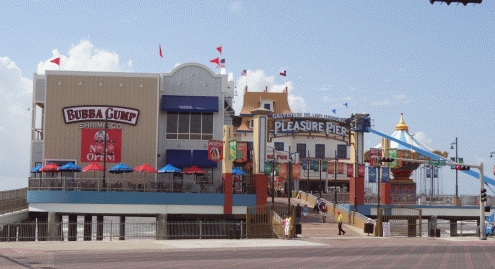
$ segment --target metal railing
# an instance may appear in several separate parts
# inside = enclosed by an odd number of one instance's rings
[[[28,183],[28,190],[55,190],[78,191],[104,191],[133,192],[179,192],[202,193],[222,193],[224,189],[219,186],[186,180],[179,183],[172,184],[172,181],[154,181],[154,179],[127,179],[107,181],[106,188],[103,189],[102,178],[46,178],[29,178]]]
[[[26,199],[27,195],[27,189],[29,188],[23,188],[19,189],[4,191],[0,191],[0,202],[4,201],[5,200],[11,200],[15,199],[20,198]]]
[[[17,211],[21,210],[26,209],[28,208],[28,204],[26,199],[24,198],[19,198],[10,200],[6,201],[6,200],[0,202],[0,214],[3,214]]]
[[[59,230],[57,238],[49,238],[48,231],[48,223],[28,223],[0,224],[0,241],[8,241],[12,242],[23,241],[46,241],[50,240],[63,241],[106,240],[104,241],[143,239],[158,239],[157,231],[158,227],[158,222],[134,223],[126,223],[123,225],[117,221],[111,221],[100,223],[87,223],[81,222],[73,223],[65,222],[57,223],[52,229]],[[199,221],[197,222],[169,222],[165,224],[167,230],[165,238],[170,239],[223,239],[246,238],[246,222],[209,222]],[[97,231],[101,231],[100,235]]]

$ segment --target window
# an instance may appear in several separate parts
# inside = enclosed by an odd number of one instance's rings
[[[264,107],[265,109],[270,110],[271,110],[271,104],[266,104],[265,102]]]
[[[248,142],[247,146],[248,148],[248,161],[250,161],[254,158],[252,158],[253,152],[253,142]]]
[[[252,120],[249,120],[249,128],[252,129],[253,129],[254,124],[253,126],[254,120],[250,119]]]
[[[284,151],[284,143],[282,142],[274,142],[274,147],[276,151]]]
[[[338,158],[342,159],[346,159],[347,157],[347,146],[345,145],[338,145],[338,151],[337,149],[338,154]]]
[[[206,172],[205,174],[199,175],[195,178],[196,180],[196,184],[213,184],[213,168],[200,168]]]
[[[325,145],[323,144],[316,144],[315,147],[315,157],[318,158],[325,158]]]
[[[299,158],[302,159],[302,158],[306,158],[306,144],[297,144],[296,147],[297,153],[299,154]]]
[[[166,138],[169,139],[206,140],[211,140],[213,136],[213,113],[185,112],[167,112],[167,119]]]
[[[262,100],[260,103],[260,107],[261,107],[268,110],[273,111],[273,101],[271,100]]]

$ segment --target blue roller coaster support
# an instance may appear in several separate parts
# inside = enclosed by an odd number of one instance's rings
[[[420,153],[433,159],[438,160],[444,160],[449,163],[454,163],[450,160],[442,157],[414,146],[410,144],[397,139],[385,134],[372,129],[369,126],[365,131],[370,132],[387,139],[398,143],[409,148],[411,148]],[[478,179],[479,179],[479,173],[476,172],[472,170],[459,170],[459,171],[469,175]],[[484,175],[484,182],[489,184],[495,186],[495,180],[492,179]]]

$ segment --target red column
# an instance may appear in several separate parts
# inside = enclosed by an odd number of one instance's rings
[[[380,189],[381,187],[380,199],[380,203],[384,205],[388,205],[392,204],[391,197],[391,183],[379,183],[381,184]]]
[[[364,204],[364,177],[351,177],[350,180],[349,201],[351,205],[359,205]]]
[[[223,175],[222,173],[222,178],[224,186],[224,198],[225,196],[224,203],[224,214],[232,214],[232,196],[233,184],[232,173],[224,173]]]
[[[265,206],[267,203],[267,197],[268,183],[267,178],[268,177],[263,174],[255,174],[254,177],[254,181],[257,198],[257,206]]]

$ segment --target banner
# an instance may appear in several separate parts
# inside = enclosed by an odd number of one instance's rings
[[[338,164],[338,174],[344,174],[344,163],[340,162]]]
[[[237,155],[236,162],[246,162],[248,161],[247,148],[247,142],[237,142]]]
[[[365,175],[365,165],[363,164],[359,164],[358,167],[358,177],[364,177]]]
[[[323,172],[327,172],[328,168],[328,162],[327,161],[323,161],[322,164],[322,168],[321,168]]]
[[[104,162],[105,134],[105,129],[81,129],[81,162]],[[122,134],[122,129],[107,129],[106,136],[106,161],[112,163],[121,163]]]
[[[299,163],[292,163],[292,180],[299,180],[301,177],[301,164]]]
[[[230,155],[229,153],[230,157],[231,162],[232,161],[236,160],[237,156],[237,141],[231,141],[229,142],[230,150]]]
[[[438,173],[439,169],[440,168],[436,167],[432,170],[434,171],[433,176],[434,178],[438,178]]]
[[[388,153],[388,157],[395,158],[393,159],[397,158],[397,149],[389,149]],[[389,165],[390,168],[393,168],[397,166],[398,162],[397,160],[394,160],[394,162],[390,162]]]
[[[218,161],[223,160],[223,141],[218,141],[210,140],[212,141],[208,141],[208,159],[214,161]]]
[[[302,163],[302,169],[304,170],[308,170],[308,164],[307,166],[308,160],[303,160]]]
[[[315,160],[311,160],[311,166],[314,172],[315,171],[319,171],[319,162]]]
[[[268,161],[266,163],[265,161],[264,170],[264,174],[267,176],[271,176],[272,174],[272,162]]]
[[[347,166],[347,177],[353,177],[353,164],[348,163]]]
[[[389,180],[390,168],[386,167],[382,167],[382,170],[381,183],[389,183]]]
[[[377,174],[376,174],[377,172],[375,167],[370,166],[369,168],[368,166],[368,182],[371,183],[376,183],[377,178]]]
[[[329,162],[328,165],[328,171],[327,169],[328,174],[334,174],[335,172],[335,162]]]
[[[370,166],[376,167],[374,161],[373,156],[380,156],[380,157],[382,156],[382,152],[381,149],[373,148],[371,148],[370,151]]]
[[[431,170],[428,166],[428,168],[426,168],[426,178],[431,178]]]
[[[279,171],[278,176],[280,178],[287,179],[288,175],[288,163],[280,163],[279,166],[278,173]]]

